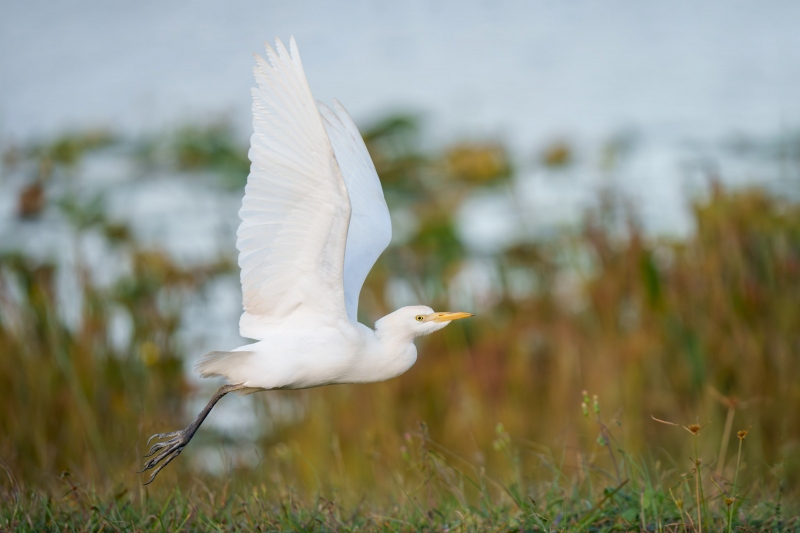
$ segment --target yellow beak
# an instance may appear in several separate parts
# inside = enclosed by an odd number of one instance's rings
[[[470,317],[475,316],[471,313],[463,312],[438,312],[430,315],[429,314],[425,321],[442,322],[446,322]]]

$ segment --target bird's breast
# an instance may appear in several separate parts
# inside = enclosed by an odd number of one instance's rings
[[[388,345],[376,336],[374,331],[360,324],[347,323],[336,327],[326,326],[272,330],[266,338],[258,343],[240,348],[255,354],[249,361],[251,381],[264,388],[302,389],[332,384],[377,382],[393,378],[405,372],[415,363],[417,354],[413,343],[393,344]]]

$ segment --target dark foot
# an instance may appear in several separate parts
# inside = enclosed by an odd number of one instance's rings
[[[155,434],[148,439],[148,444],[154,439],[169,439],[162,442],[157,442],[150,448],[149,453],[144,457],[149,457],[158,452],[160,453],[146,462],[143,468],[139,473],[156,468],[149,479],[144,485],[150,484],[155,478],[159,472],[181,453],[184,448],[189,442],[198,428],[192,424],[184,430],[168,433]]]
[[[155,434],[148,439],[148,444],[154,439],[164,440],[153,445],[145,457],[149,457],[159,452],[156,456],[146,462],[140,473],[156,468],[149,479],[144,485],[150,484],[155,478],[159,472],[178,456],[189,442],[214,406],[223,396],[230,392],[247,388],[242,384],[229,384],[221,387],[217,390],[205,407],[193,422],[185,430],[168,433]]]

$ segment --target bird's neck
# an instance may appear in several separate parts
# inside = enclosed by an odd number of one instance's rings
[[[382,347],[383,363],[390,369],[394,369],[389,371],[395,375],[401,374],[407,370],[415,363],[417,355],[413,334],[392,328],[383,327],[376,325],[375,333]]]
[[[394,349],[406,349],[409,345],[413,346],[415,336],[411,331],[396,327],[393,323],[381,320],[375,324],[375,333],[377,337],[381,342],[383,346],[391,351]]]

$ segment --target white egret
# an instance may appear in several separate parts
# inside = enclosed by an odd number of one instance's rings
[[[266,44],[267,61],[256,54],[255,76],[259,87],[253,89],[253,132],[249,154],[251,162],[237,234],[244,311],[240,320],[240,335],[257,341],[227,352],[210,352],[194,366],[203,377],[221,376],[229,383],[219,388],[203,410],[185,430],[151,436],[162,441],[152,446],[142,472],[155,468],[147,484],[183,450],[219,399],[229,392],[310,388],[329,384],[374,382],[390,379],[407,371],[417,360],[414,338],[442,329],[452,321],[473,315],[463,312],[435,312],[425,305],[404,307],[376,321],[374,330],[357,322],[358,297],[366,276],[391,239],[391,221],[380,182],[366,147],[351,117],[337,100],[333,109],[315,102],[308,85],[294,38],[290,39],[290,52],[279,39],[274,50]]]

